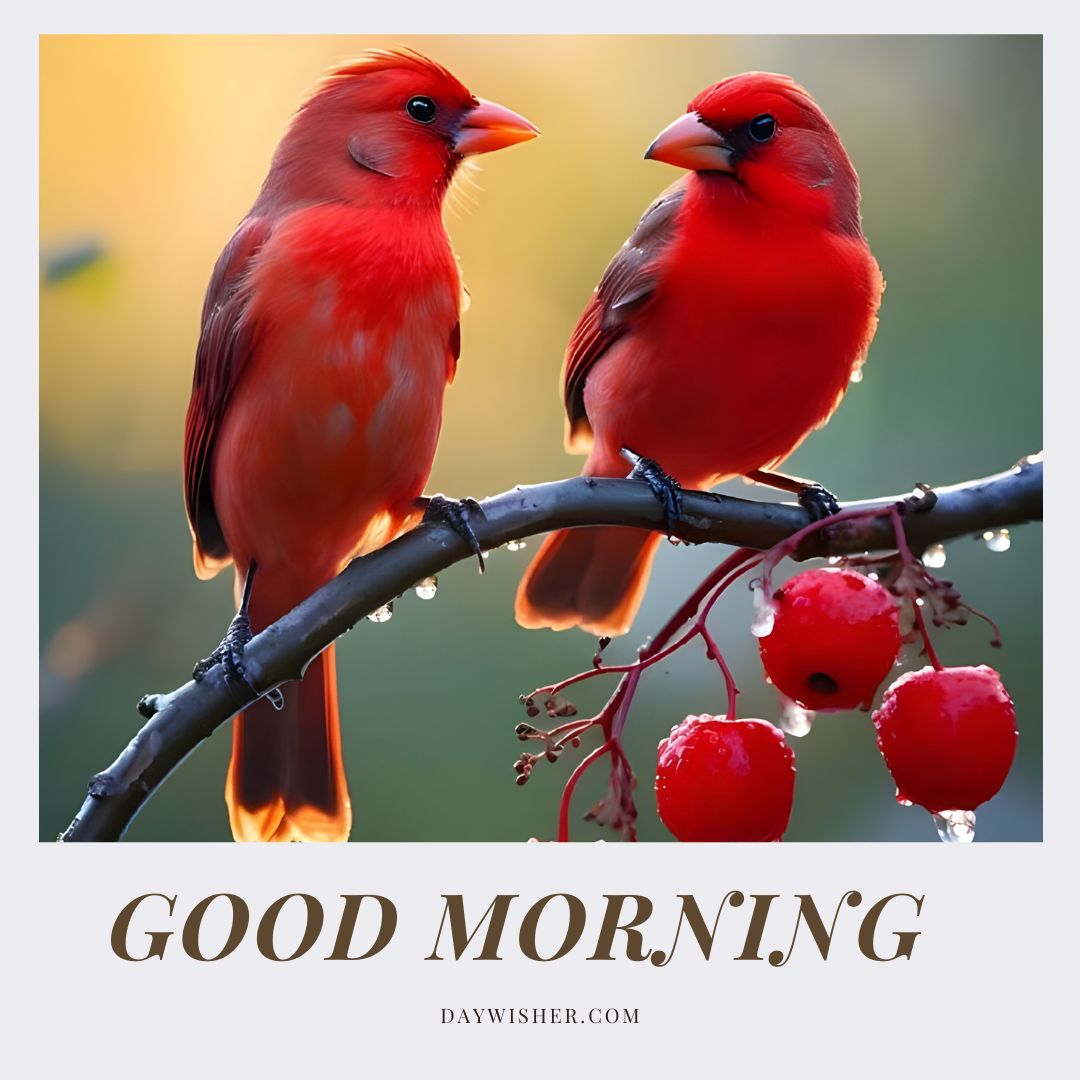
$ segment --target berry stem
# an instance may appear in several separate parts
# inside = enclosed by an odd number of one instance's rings
[[[736,570],[718,586],[706,602],[697,620],[699,624],[704,624],[713,607],[723,593],[740,577],[761,564],[762,558],[754,558]]]
[[[708,628],[702,623],[700,630],[706,646],[708,656],[718,664],[722,671],[725,683],[728,702],[727,721],[734,721],[736,717],[736,699],[739,692],[732,673],[719,647]]]
[[[754,549],[740,548],[720,564],[703,580],[645,648],[642,654],[643,658],[664,647],[679,628],[697,614],[702,604],[715,588],[719,594],[732,583],[724,580],[731,573],[749,560],[759,555]],[[706,609],[707,614],[716,598],[712,598]]]
[[[569,811],[573,793],[580,778],[604,753],[611,753],[613,761],[613,788],[620,788],[618,773],[621,764],[631,786],[633,782],[632,768],[621,746],[621,737],[637,687],[643,671],[676,652],[697,636],[701,636],[711,657],[721,668],[727,689],[729,718],[734,718],[738,691],[732,674],[715,640],[705,625],[705,620],[718,599],[735,581],[761,562],[761,554],[753,549],[743,548],[737,550],[710,572],[655,636],[639,649],[637,660],[629,664],[613,666],[596,666],[556,683],[536,689],[522,701],[531,702],[538,697],[553,697],[568,687],[602,674],[620,674],[621,678],[611,696],[597,715],[587,721],[575,721],[538,736],[550,740],[555,734],[564,735],[553,744],[559,749],[592,726],[602,726],[606,741],[581,761],[568,778],[560,800],[557,835],[557,842],[569,841]],[[675,641],[671,640],[689,621],[690,625]],[[631,820],[629,837],[634,836]]]
[[[600,675],[625,674],[649,667],[676,652],[691,640],[698,633],[697,628],[693,627],[684,635],[669,646],[654,654],[647,656],[640,656],[638,660],[623,665],[610,665],[594,668],[580,672],[557,683],[538,688],[528,696],[534,698],[540,696],[555,696],[567,688]]]
[[[569,813],[572,796],[578,781],[587,769],[597,760],[612,749],[614,741],[610,738],[584,758],[574,770],[564,787],[560,801],[558,820],[557,842],[564,843],[569,841]]]
[[[822,529],[831,527],[849,521],[860,521],[865,522],[886,515],[892,516],[895,523],[899,520],[896,504],[881,508],[851,508],[810,523],[773,547],[763,554],[762,561],[764,567],[763,584],[771,593],[771,572],[785,557],[794,555],[804,539]]]
[[[898,505],[894,504],[888,508],[888,513],[892,523],[898,552],[903,562],[907,564],[912,564],[916,562],[908,544],[902,522],[901,513]]]
[[[643,667],[637,667],[624,678],[625,686],[617,709],[611,723],[611,735],[616,740],[620,740],[624,729],[630,706],[636,691]]]
[[[708,575],[655,636],[641,649],[637,660],[626,664],[593,667],[557,682],[536,688],[527,696],[527,700],[555,696],[571,686],[601,675],[619,674],[624,676],[651,666],[675,653],[700,633],[701,624],[721,594],[740,576],[759,563],[759,553],[752,549],[743,548],[736,551]],[[705,607],[689,630],[669,645],[669,641],[680,628],[697,614],[707,597]]]
[[[918,598],[914,596],[910,598],[916,624],[924,644],[924,650],[934,669],[938,671],[944,670],[930,637]]]
[[[925,653],[935,670],[941,671],[943,667],[931,640],[923,613],[919,596],[913,590],[909,596],[917,628],[923,640]],[[906,538],[902,521],[900,507],[895,504],[888,509],[893,526],[898,552],[903,563],[909,566],[922,566],[921,560],[915,559]]]
[[[559,737],[558,741],[563,742],[581,735],[596,723],[595,718],[571,721],[550,730],[548,734],[551,738]]]
[[[973,615],[987,623],[993,632],[993,636],[990,642],[991,647],[999,648],[1002,644],[1001,631],[996,621],[988,615],[980,610],[973,607],[965,602],[963,602],[962,607]]]

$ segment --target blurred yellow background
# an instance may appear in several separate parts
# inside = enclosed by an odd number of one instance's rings
[[[791,471],[816,478],[847,499],[907,490],[916,481],[947,483],[1000,470],[1041,446],[1041,47],[1038,38],[801,37],[51,37],[41,39],[41,208],[42,838],[53,838],[79,804],[87,777],[107,764],[134,730],[139,695],[179,684],[220,635],[230,614],[228,582],[200,585],[192,576],[180,481],[183,426],[203,292],[217,254],[254,199],[285,123],[324,70],[368,47],[406,44],[444,63],[474,91],[526,115],[544,131],[538,141],[490,157],[451,201],[446,220],[472,299],[430,489],[480,497],[515,485],[574,474],[581,463],[563,454],[558,372],[567,336],[604,266],[674,170],[641,158],[647,144],[705,85],[743,69],[783,70],[808,87],[838,129],[862,179],[865,228],[889,285],[866,372],[826,431],[812,437],[790,462]],[[523,791],[512,784],[518,693],[587,664],[594,644],[582,634],[528,634],[512,624],[512,593],[525,556],[496,552],[483,582],[465,565],[446,573],[436,602],[403,601],[386,627],[365,624],[345,641],[338,660],[358,839],[520,839],[549,836],[568,762],[538,770]],[[947,662],[995,661],[1017,700],[1022,747],[1004,793],[980,813],[980,839],[1037,839],[1041,834],[1041,541],[1038,527],[1015,531],[1012,553],[996,557],[974,542],[952,544],[949,571],[969,600],[1002,619],[1006,650],[990,656],[981,628],[953,631],[940,644]],[[824,717],[796,748],[800,771],[790,839],[931,839],[924,816],[896,807],[865,716]],[[657,740],[686,713],[722,709],[722,688],[702,660],[683,658],[643,683],[628,745],[638,770],[643,839],[664,839],[650,795]],[[185,764],[135,822],[132,839],[227,839],[222,790],[228,731],[221,731]],[[653,630],[721,551],[664,549],[644,608],[623,653]],[[751,709],[775,717],[775,695],[760,683],[745,598],[733,600],[719,627]],[[581,812],[595,791],[582,785]],[[577,838],[601,835],[582,823]]]

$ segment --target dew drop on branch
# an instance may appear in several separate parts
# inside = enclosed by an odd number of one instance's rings
[[[516,552],[525,549],[527,545],[525,540],[510,540],[505,546],[509,552]]]
[[[1003,528],[996,530],[989,530],[983,533],[982,538],[989,550],[996,553],[1004,552],[1009,550],[1011,546],[1011,537],[1008,529]]]
[[[947,843],[971,843],[975,837],[975,824],[976,820],[974,811],[954,810],[947,810],[932,815],[940,840]]]
[[[754,613],[751,625],[751,633],[756,637],[761,638],[769,636],[773,630],[775,618],[775,603],[771,596],[766,596],[763,586],[759,583],[755,583],[751,588],[754,607]]]
[[[393,612],[393,603],[391,602],[384,605],[372,612],[367,616],[368,620],[378,624],[386,623],[392,618]]]
[[[779,720],[779,726],[785,733],[795,737],[804,737],[810,732],[815,716],[815,712],[805,709],[793,700],[785,698],[782,705]]]
[[[429,600],[434,598],[437,592],[438,584],[437,577],[433,576],[429,576],[424,578],[415,585],[414,590],[417,597],[423,600]]]
[[[939,569],[945,566],[947,559],[947,554],[944,545],[940,543],[935,543],[927,548],[923,554],[922,561],[925,567],[933,569]]]

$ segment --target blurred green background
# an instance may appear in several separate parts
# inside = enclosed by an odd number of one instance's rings
[[[789,462],[789,471],[821,480],[844,500],[910,490],[917,480],[941,485],[1002,470],[1041,446],[1041,40],[1033,37],[303,37],[43,37],[41,45],[41,618],[40,838],[51,841],[77,810],[90,775],[107,765],[138,728],[137,698],[181,684],[221,634],[231,613],[231,572],[206,585],[194,579],[181,490],[182,433],[203,291],[216,255],[253,200],[286,120],[324,69],[366,47],[406,44],[445,63],[477,93],[524,113],[545,132],[541,140],[491,157],[446,214],[472,297],[430,490],[477,496],[576,473],[581,461],[564,455],[558,373],[565,342],[604,265],[675,170],[641,159],[644,148],[702,87],[743,69],[785,71],[809,88],[838,129],[862,179],[865,228],[889,284],[865,374],[826,429],[810,438]],[[581,633],[524,632],[512,620],[513,589],[535,541],[523,553],[493,552],[483,580],[469,562],[444,573],[433,602],[405,596],[387,625],[363,624],[339,644],[342,713],[357,840],[519,840],[553,836],[559,793],[576,757],[538,766],[526,788],[513,785],[519,693],[587,666],[596,644]],[[1015,529],[1010,552],[996,555],[975,539],[951,543],[946,571],[971,603],[1000,620],[1006,648],[993,652],[980,624],[937,635],[945,663],[995,663],[1016,701],[1020,739],[1017,761],[1002,794],[978,812],[980,840],[1040,840],[1042,826],[1041,527]],[[821,715],[809,737],[794,741],[799,773],[789,840],[937,840],[925,813],[898,807],[866,714]],[[644,677],[628,727],[627,750],[638,771],[641,839],[666,840],[650,791],[657,742],[688,713],[723,711],[722,681],[700,654],[680,656]],[[223,788],[229,728],[199,747],[136,819],[131,840],[228,840]],[[609,660],[629,657],[724,552],[664,545],[635,630],[608,650]],[[735,589],[714,622],[742,689],[740,713],[776,719],[777,695],[761,682],[747,592]],[[579,819],[607,783],[603,765],[581,783],[574,805],[575,839],[611,837]],[[601,702],[599,680],[574,698],[582,709]],[[768,498],[738,483],[733,494]]]

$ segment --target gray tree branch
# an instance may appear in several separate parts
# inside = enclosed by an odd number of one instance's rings
[[[340,575],[253,639],[245,651],[245,667],[249,681],[263,691],[299,677],[312,658],[365,617],[420,581],[472,555],[466,543],[446,525],[424,523],[383,548],[353,561]],[[135,815],[170,773],[204,739],[258,696],[245,685],[228,684],[219,665],[199,682],[189,682],[174,691],[143,699],[152,715],[110,767],[92,778],[85,801],[60,841],[120,840]],[[659,531],[665,528],[663,507],[646,484],[630,480],[577,478],[516,489],[483,501],[483,520],[471,519],[477,538],[485,550],[559,528],[615,524]],[[904,516],[904,528],[909,544],[917,554],[935,542],[1042,519],[1043,465],[1040,457],[1025,460],[1004,473],[937,490],[933,508]],[[689,543],[720,543],[765,550],[808,524],[807,514],[796,505],[758,502],[708,493],[686,492],[676,536]],[[822,530],[798,555],[804,557],[895,549],[895,540],[887,517],[861,529]],[[904,496],[847,504],[851,507],[889,506]]]

